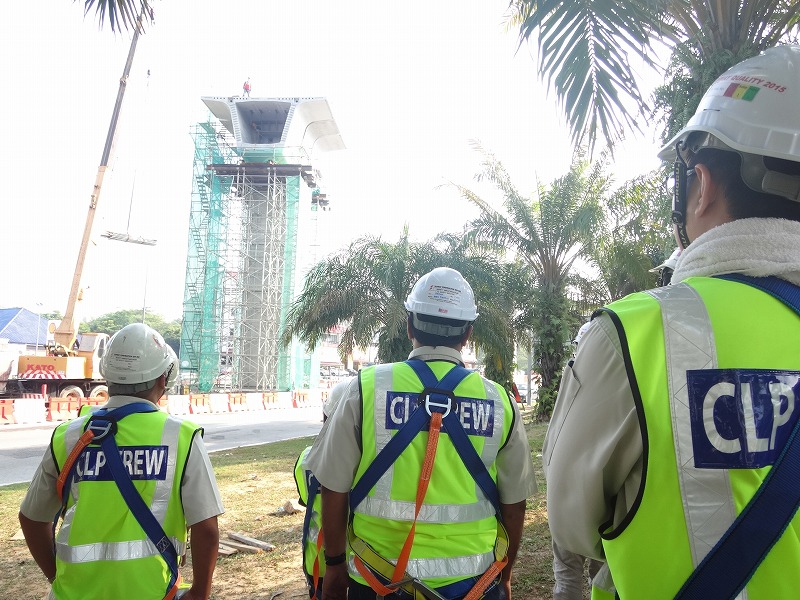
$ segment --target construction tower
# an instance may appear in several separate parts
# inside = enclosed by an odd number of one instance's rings
[[[345,148],[325,98],[269,98],[203,97],[203,101],[210,110],[209,120],[194,127],[195,150],[180,358],[182,373],[190,373],[190,389],[201,392],[286,390],[313,383],[312,359],[296,341],[287,349],[280,342],[290,304],[302,286],[303,269],[298,269],[298,244],[308,245],[312,210],[317,207],[319,174],[311,160],[320,152]]]

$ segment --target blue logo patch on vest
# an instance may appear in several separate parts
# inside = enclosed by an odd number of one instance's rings
[[[160,445],[158,446],[124,446],[119,448],[119,452],[123,465],[132,480],[165,480],[168,461],[168,446]],[[102,449],[96,446],[88,446],[75,464],[77,481],[113,481],[113,476],[107,464],[105,455]]]
[[[494,420],[494,404],[493,400],[470,398],[456,398],[453,408],[467,435],[474,436],[489,437],[493,436]],[[418,393],[397,392],[389,391],[386,395],[385,426],[387,430],[397,430],[408,421],[411,415],[420,405]],[[425,410],[423,401],[422,410]]]
[[[800,372],[756,369],[687,370],[687,384],[695,467],[700,468],[752,469],[772,465],[782,450],[800,414]]]

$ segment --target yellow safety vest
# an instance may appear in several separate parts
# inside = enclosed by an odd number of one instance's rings
[[[642,429],[644,453],[642,486],[628,517],[615,529],[609,528],[602,532],[604,550],[617,592],[622,599],[673,598],[701,560],[716,543],[757,491],[800,413],[800,348],[800,320],[792,310],[768,294],[741,283],[705,277],[688,279],[682,284],[631,295],[603,309],[617,326]],[[749,600],[797,598],[796,570],[800,564],[800,517],[796,516],[745,586]]]
[[[481,575],[495,562],[494,546],[497,535],[497,522],[494,509],[478,487],[444,431],[439,439],[435,462],[425,500],[419,515],[407,572],[431,587],[439,587]],[[394,562],[398,557],[414,517],[415,499],[427,442],[427,433],[423,431],[415,438],[354,511],[353,528],[355,535],[366,542],[383,558]],[[360,375],[363,403],[362,426],[362,457],[355,478],[356,483],[384,446],[408,419],[416,406],[417,398],[423,387],[412,368],[404,363],[394,363],[361,369]],[[455,388],[455,396],[459,399],[458,416],[475,449],[495,482],[497,478],[496,456],[508,439],[515,414],[506,391],[499,385],[473,372]],[[455,365],[445,361],[427,362],[440,380]],[[353,578],[367,584],[357,571],[351,557],[348,570]]]
[[[76,481],[72,484],[63,523],[56,537],[56,577],[52,589],[58,600],[84,600],[92,598],[113,598],[117,600],[162,600],[170,577],[169,568],[130,511],[106,465],[103,453],[98,445],[88,447],[76,464]],[[123,463],[142,497],[176,548],[178,556],[185,554],[187,531],[180,495],[180,485],[194,436],[203,431],[198,426],[158,411],[144,414],[131,414],[119,422],[115,437]],[[88,416],[58,426],[54,433],[51,446],[59,471],[82,433]]]
[[[321,495],[317,489],[312,506],[307,506],[309,494],[309,485],[312,475],[311,471],[304,467],[305,460],[312,447],[308,446],[301,453],[295,465],[294,475],[301,503],[306,506],[306,511],[311,511],[308,530],[304,530],[303,565],[304,573],[309,577],[313,577],[314,562],[319,558],[319,578],[324,576],[326,566],[325,562],[318,552],[317,543],[321,529]]]

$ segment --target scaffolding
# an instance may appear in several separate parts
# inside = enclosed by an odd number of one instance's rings
[[[297,235],[300,217],[301,189],[316,188],[316,171],[308,163],[308,151],[302,146],[286,148],[286,131],[299,98],[292,103],[257,100],[244,105],[270,115],[259,120],[248,114],[234,100],[204,99],[218,119],[195,125],[192,134],[195,144],[181,346],[181,370],[190,374],[189,389],[201,392],[287,390],[294,385],[292,350],[281,345],[286,316],[296,288]],[[283,134],[275,116],[285,104]],[[251,129],[239,134],[240,120]],[[308,105],[319,111],[319,100]]]

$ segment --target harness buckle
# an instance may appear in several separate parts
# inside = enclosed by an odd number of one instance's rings
[[[395,596],[395,592],[402,586],[408,583],[413,583],[413,577],[408,577],[397,582],[391,583],[391,582],[386,584],[385,587],[395,591],[391,593],[391,597]],[[385,596],[378,593],[376,595],[376,600],[383,600],[390,597],[390,596]]]
[[[419,579],[411,578],[411,583],[414,589],[418,590],[422,593],[424,597],[430,600],[448,600],[434,589],[422,583]]]
[[[438,412],[443,413],[443,419],[447,417],[452,410],[453,400],[451,396],[446,396],[447,400],[447,404],[432,398],[430,393],[425,396],[425,409],[429,416],[432,416],[433,412]],[[447,410],[432,410],[431,407],[443,408]],[[436,394],[440,396],[445,394]]]
[[[102,420],[91,420],[86,428],[89,429],[94,433],[93,442],[102,440],[104,438],[110,433],[113,435],[115,427],[115,422],[110,420]]]

